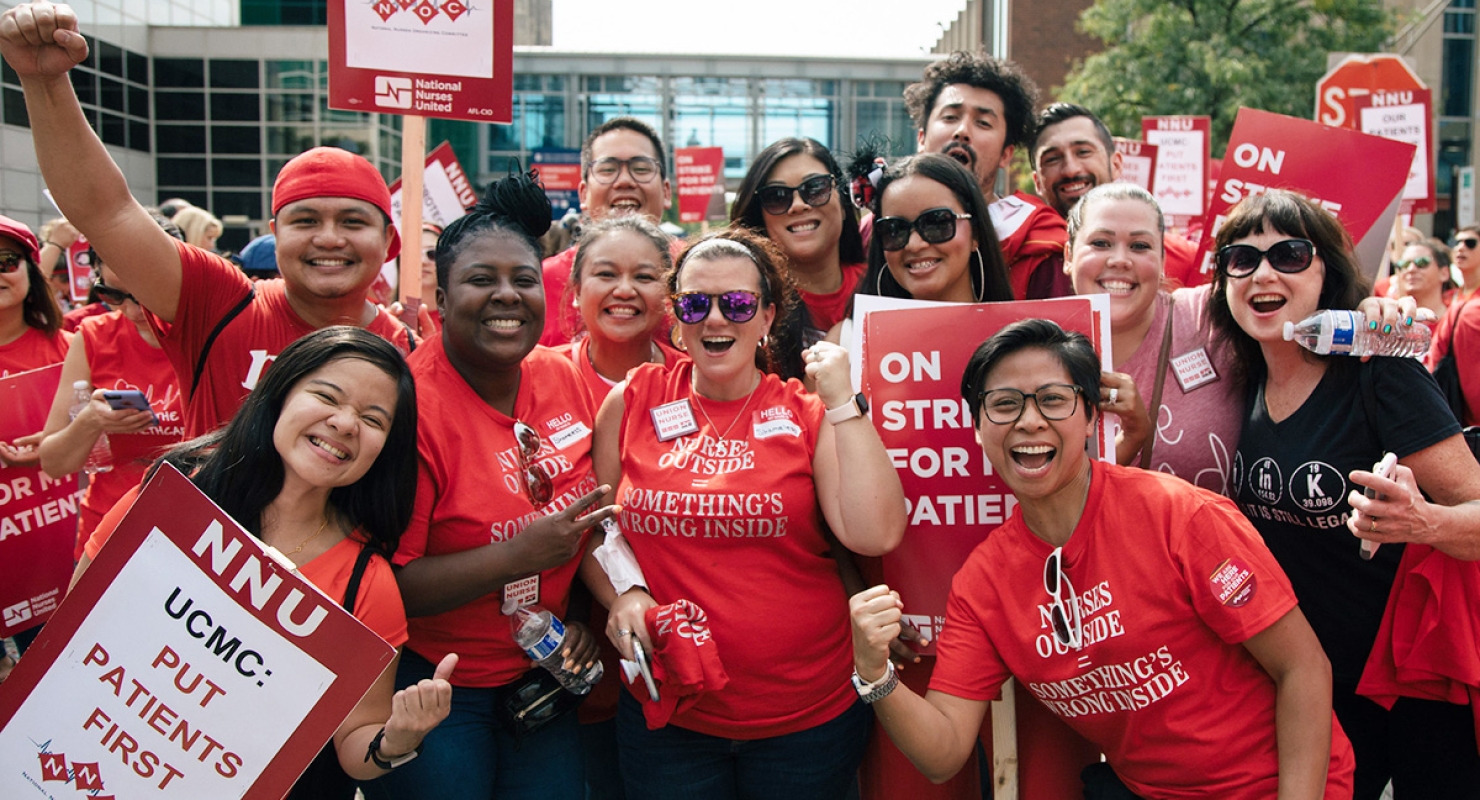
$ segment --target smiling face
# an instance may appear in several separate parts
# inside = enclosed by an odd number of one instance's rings
[[[1083,398],[1076,395],[1074,411],[1067,419],[1055,421],[1044,418],[1032,397],[1025,400],[1020,417],[1011,424],[995,424],[987,418],[985,404],[977,422],[976,438],[995,471],[1023,504],[1077,501],[1090,467],[1086,446],[1094,431],[1093,418]],[[985,393],[1000,389],[1014,389],[1027,394],[1052,384],[1074,385],[1074,381],[1060,359],[1047,349],[1028,347],[1005,357],[988,373],[983,383]]]
[[[1120,178],[1122,156],[1117,152],[1107,152],[1092,119],[1082,116],[1075,116],[1050,126],[1039,135],[1035,154],[1037,169],[1032,173],[1036,191],[1064,217],[1085,193],[1097,186],[1111,182]]]
[[[1408,265],[1401,274],[1401,281],[1406,293],[1413,296],[1421,296],[1441,289],[1446,276],[1438,264],[1431,249],[1423,245],[1409,245],[1403,251],[1398,260]],[[1414,263],[1417,259],[1426,259],[1427,263],[1421,267]]]
[[[287,394],[273,431],[273,444],[284,463],[285,489],[300,487],[327,489],[350,485],[365,475],[381,452],[395,414],[397,398],[396,381],[382,369],[360,358],[344,357],[333,360],[301,379]]]
[[[791,196],[791,205],[786,213],[779,215],[762,212],[768,238],[777,244],[792,262],[799,265],[808,265],[837,260],[844,215],[840,191],[836,187],[825,204],[814,208],[801,199],[800,192],[794,191]],[[795,187],[810,178],[829,175],[826,165],[814,157],[801,152],[781,159],[766,177],[763,186],[776,185]]]
[[[669,180],[656,175],[648,183],[640,183],[633,178],[630,170],[623,165],[613,183],[604,184],[596,180],[589,172],[577,186],[581,209],[594,220],[602,220],[608,216],[640,213],[656,221],[669,206],[671,197]],[[652,141],[637,131],[617,127],[598,137],[591,145],[592,163],[609,158],[625,160],[642,155],[661,164],[662,154],[655,152]]]
[[[1277,272],[1264,258],[1252,275],[1240,278],[1226,277],[1228,305],[1235,321],[1249,336],[1262,345],[1284,346],[1283,326],[1286,321],[1298,323],[1316,311],[1323,286],[1325,266],[1318,250],[1310,266],[1302,272],[1291,274]],[[1263,232],[1234,240],[1229,244],[1248,244],[1262,251],[1281,241],[1299,237],[1275,231],[1266,221]]]
[[[1007,124],[1002,98],[993,91],[965,84],[949,84],[941,90],[923,128],[918,133],[919,151],[942,153],[958,160],[976,177],[984,195],[990,200],[993,196],[997,171],[1011,163],[1012,147],[1006,146]]]
[[[8,237],[0,236],[0,253],[12,253],[21,257],[17,269],[8,273],[0,273],[0,314],[8,316],[13,314],[18,316],[24,314],[24,301],[30,289],[29,267],[26,258],[26,248],[20,243]]]
[[[776,312],[774,305],[763,305],[749,321],[739,324],[723,317],[717,300],[712,299],[708,315],[698,323],[689,324],[680,322],[678,327],[685,347],[695,363],[696,383],[701,393],[717,399],[730,399],[731,390],[748,391],[755,368],[755,355],[761,340],[769,331]],[[714,295],[740,290],[761,295],[760,273],[754,262],[742,256],[725,254],[712,258],[692,259],[685,263],[678,279],[677,292],[699,292]]]
[[[912,230],[907,245],[902,249],[883,253],[891,276],[914,299],[947,302],[975,302],[976,296],[970,273],[977,243],[970,224],[971,220],[957,219],[954,237],[939,244],[926,243],[917,230]],[[890,182],[880,199],[880,216],[896,216],[912,221],[925,211],[936,208],[948,208],[959,214],[967,212],[960,200],[947,186],[920,174],[915,174]]]
[[[1112,330],[1116,331],[1150,323],[1162,275],[1163,261],[1162,241],[1155,210],[1144,203],[1134,199],[1102,199],[1083,209],[1083,223],[1070,247],[1066,267],[1072,278],[1075,294],[1082,295],[1104,293],[1110,296]]]
[[[576,299],[584,325],[594,345],[604,341],[626,342],[649,337],[664,320],[666,289],[663,279],[663,257],[649,238],[631,230],[615,230],[590,243],[582,244],[583,258],[580,282],[576,289]]]
[[[468,370],[516,367],[538,342],[544,323],[545,307],[540,257],[520,237],[507,232],[494,230],[474,234],[463,241],[448,272],[448,286],[437,290],[438,306],[444,322],[443,339],[450,360],[466,375]]]
[[[390,242],[390,229],[378,208],[368,202],[346,198],[318,197],[292,202],[282,208],[269,224],[276,237],[275,249],[278,267],[290,295],[327,300],[363,296],[378,275]]]

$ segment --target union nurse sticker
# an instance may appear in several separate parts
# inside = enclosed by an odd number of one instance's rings
[[[1210,577],[1213,590],[1219,602],[1223,605],[1236,608],[1245,605],[1254,595],[1256,588],[1256,579],[1252,569],[1238,558],[1230,558],[1221,563]]]

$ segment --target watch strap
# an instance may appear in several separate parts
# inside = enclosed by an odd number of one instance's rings
[[[865,683],[855,670],[852,677],[853,686],[865,704],[871,704],[886,697],[896,689],[899,683],[896,671],[892,662],[886,662],[886,670],[883,676],[870,683]]]
[[[383,770],[392,770],[409,762],[421,754],[422,744],[410,752],[387,760],[380,757],[380,746],[386,731],[383,726],[372,740],[367,750],[366,761],[372,762],[379,768]]]
[[[847,402],[835,408],[827,409],[823,418],[829,423],[835,425],[864,415],[865,407],[862,392],[849,398]]]

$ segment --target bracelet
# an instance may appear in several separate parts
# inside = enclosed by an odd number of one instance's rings
[[[55,242],[50,240],[42,240],[42,246],[50,245],[59,249],[60,250],[66,250]]]
[[[392,758],[388,761],[381,758],[379,753],[380,745],[385,734],[385,730],[383,726],[372,740],[367,750],[365,761],[372,762],[379,768],[383,770],[391,770],[403,765],[414,759],[421,754],[424,745],[419,745],[412,751],[406,754]]]

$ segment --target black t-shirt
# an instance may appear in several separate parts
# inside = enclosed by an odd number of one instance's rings
[[[1277,424],[1270,419],[1265,404],[1263,381],[1249,388],[1248,410],[1233,468],[1232,493],[1291,580],[1302,609],[1329,657],[1336,683],[1356,685],[1373,644],[1402,553],[1402,545],[1383,545],[1370,562],[1359,558],[1360,543],[1344,525],[1351,512],[1347,493],[1362,488],[1348,479],[1351,470],[1370,470],[1390,450],[1401,459],[1460,432],[1431,375],[1413,358],[1375,358],[1366,363],[1333,359],[1317,387],[1297,411]]]

